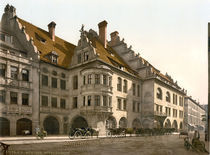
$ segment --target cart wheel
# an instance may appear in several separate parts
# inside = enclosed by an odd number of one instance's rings
[[[106,134],[107,137],[112,137],[112,135],[111,131],[107,131]]]
[[[80,131],[76,131],[74,135],[74,138],[78,138],[82,135]]]
[[[88,131],[87,133],[86,131],[85,138],[90,138],[91,137],[91,133]]]

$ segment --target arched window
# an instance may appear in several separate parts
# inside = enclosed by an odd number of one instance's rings
[[[162,100],[162,91],[159,87],[157,90],[157,98]]]
[[[169,102],[170,102],[170,94],[167,90],[166,95],[166,101]]]
[[[122,91],[122,79],[119,77],[118,78],[117,90],[119,91]]]

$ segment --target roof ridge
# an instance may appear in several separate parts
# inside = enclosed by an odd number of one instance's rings
[[[20,20],[21,20],[26,23],[31,25],[32,26],[41,30],[47,33],[50,33],[44,29],[37,26],[21,18],[17,17],[19,21]],[[56,35],[55,36],[55,37],[70,44],[75,46],[76,47],[76,45],[74,45],[74,44],[63,39]]]

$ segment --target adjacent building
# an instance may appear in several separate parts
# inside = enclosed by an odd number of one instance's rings
[[[198,130],[204,131],[205,129],[206,120],[205,122],[206,116],[206,112],[204,108],[195,100],[191,99],[193,98],[188,96],[186,98],[185,96],[184,111],[185,111],[184,113],[185,117],[184,122],[184,128],[189,131]]]
[[[48,32],[16,16],[16,11],[13,6],[7,5],[1,20],[0,37],[0,125],[0,136],[10,136],[23,134],[27,130],[33,135],[36,127],[44,128],[50,134],[67,134],[70,128],[83,127],[87,127],[98,128],[101,135],[105,134],[107,129],[119,127],[128,128],[137,128],[172,127],[178,130],[183,128],[184,110],[184,98],[186,91],[180,87],[168,74],[164,75],[147,61],[138,55],[119,38],[118,32],[111,33],[111,41],[107,41],[107,22],[103,21],[98,24],[99,30],[99,34],[93,30],[85,31],[83,25],[80,31],[80,38],[76,46],[56,36],[55,33],[56,22],[51,22],[48,26]]]

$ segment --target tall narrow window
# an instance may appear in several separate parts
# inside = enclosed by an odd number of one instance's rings
[[[88,76],[88,84],[91,84],[92,79],[92,75],[90,73]]]
[[[107,85],[107,75],[103,75],[103,84],[106,85]]]
[[[111,107],[112,107],[112,97],[110,95],[109,99],[109,103],[108,106]]]
[[[81,54],[79,54],[78,53],[77,58],[78,63],[81,63]]]
[[[107,106],[107,96],[104,95],[103,98],[103,106]]]
[[[132,84],[133,92],[133,96],[137,95],[136,94],[136,84],[134,83]]]
[[[83,85],[87,84],[86,83],[86,76],[84,74],[83,79]]]
[[[138,104],[138,112],[142,111],[141,110],[141,106],[139,102]]]
[[[95,95],[95,104],[96,106],[100,106],[100,96],[99,95]]]
[[[5,98],[6,94],[4,90],[0,90],[0,101],[1,103],[5,103]]]
[[[117,90],[119,91],[122,91],[122,79],[119,77],[118,78]]]
[[[111,76],[107,79],[109,79],[109,86],[112,86],[112,77]]]
[[[91,96],[88,96],[88,106],[91,106]]]
[[[175,94],[173,94],[173,104],[175,104]]]
[[[18,68],[14,66],[11,66],[11,78],[13,79],[17,79],[18,77]]]
[[[22,105],[29,105],[29,94],[22,94]]]
[[[60,108],[65,109],[66,109],[66,100],[64,99],[60,99]]]
[[[117,100],[118,102],[117,107],[120,111],[121,109],[121,99],[118,98]]]
[[[166,101],[170,103],[170,94],[167,90],[166,95]]]
[[[48,96],[42,96],[41,100],[42,98],[42,106],[47,107],[48,105]]]
[[[137,96],[140,97],[140,85],[137,85]]]
[[[51,100],[51,105],[53,108],[57,108],[57,98],[56,97],[52,97]]]
[[[57,78],[52,77],[51,81],[52,80],[51,82],[52,88],[57,88]]]
[[[84,52],[84,61],[88,61],[89,59],[89,53],[88,52]]]
[[[67,89],[66,88],[66,81],[61,79],[60,82],[60,88],[63,90]]]
[[[86,98],[87,97],[83,96],[83,106],[87,105],[86,104]]]
[[[22,69],[22,80],[25,81],[29,81],[29,71],[25,69]]]
[[[73,109],[77,108],[78,107],[77,102],[77,97],[73,97]]]
[[[127,104],[127,100],[125,98],[123,101],[123,110],[126,110]]]
[[[78,76],[76,74],[73,78],[73,89],[78,89]]]
[[[159,88],[157,88],[157,94],[156,94],[158,99],[162,100],[162,90]]]
[[[124,80],[123,92],[126,93],[127,93],[127,80]]]
[[[4,64],[0,64],[0,76],[5,77],[6,69],[6,65]]]
[[[100,75],[99,74],[95,74],[95,84],[100,84]]]
[[[42,75],[42,85],[44,86],[48,86],[48,76],[46,75]]]
[[[17,103],[18,99],[18,95],[17,92],[10,92],[10,103],[13,104],[17,104],[18,102]]]
[[[137,102],[133,101],[133,112],[137,111],[135,110],[136,108],[136,103]]]

